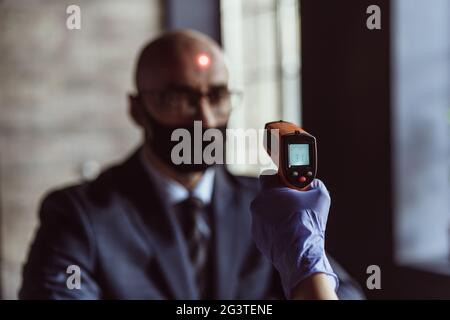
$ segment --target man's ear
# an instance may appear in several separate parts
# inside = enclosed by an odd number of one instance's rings
[[[145,126],[145,122],[142,108],[140,99],[138,95],[136,94],[130,94],[128,95],[129,105],[129,114],[130,116],[137,125],[144,128]]]

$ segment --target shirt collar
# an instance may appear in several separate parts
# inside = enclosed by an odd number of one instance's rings
[[[148,163],[145,156],[144,149],[141,147],[140,155],[140,159],[143,164],[146,171],[155,183],[155,187],[163,200],[170,205],[175,205],[185,200],[189,197],[189,191],[181,184],[175,180],[166,176],[161,173]],[[215,172],[214,168],[212,167],[206,170],[200,180],[192,191],[192,195],[200,199],[206,204],[211,203],[213,191],[213,187]]]

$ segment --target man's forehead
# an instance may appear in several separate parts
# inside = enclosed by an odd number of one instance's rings
[[[141,54],[137,67],[137,82],[138,88],[153,86],[161,87],[169,83],[177,83],[198,87],[213,84],[226,84],[228,80],[228,71],[226,67],[222,51],[212,40],[198,34],[189,32],[180,32],[163,36],[146,47]]]
[[[227,79],[222,78],[212,79],[197,79],[190,77],[178,77],[174,78],[166,77],[159,79],[159,81],[152,86],[155,89],[188,89],[200,91],[207,91],[213,88],[222,87],[228,87]]]
[[[222,61],[216,61],[214,57],[205,53],[200,53],[196,55],[187,55],[178,60],[172,61],[167,61],[158,65],[143,71],[145,83],[153,87],[165,87],[174,84],[181,86],[187,86],[199,89],[204,89],[207,87],[221,85],[227,85],[228,81],[228,71]]]

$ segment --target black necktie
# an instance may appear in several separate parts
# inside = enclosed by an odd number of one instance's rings
[[[195,280],[198,287],[201,299],[207,295],[209,277],[207,271],[208,254],[210,245],[211,233],[206,207],[202,200],[193,196],[191,196],[180,204],[180,212],[178,213],[181,224],[188,249],[195,276]]]

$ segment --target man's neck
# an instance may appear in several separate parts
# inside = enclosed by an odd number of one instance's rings
[[[157,170],[166,176],[176,181],[185,187],[189,191],[193,190],[194,188],[200,180],[203,175],[203,172],[199,172],[181,173],[176,171],[168,165],[161,161],[151,150],[147,145],[144,145],[144,150],[145,160]]]

